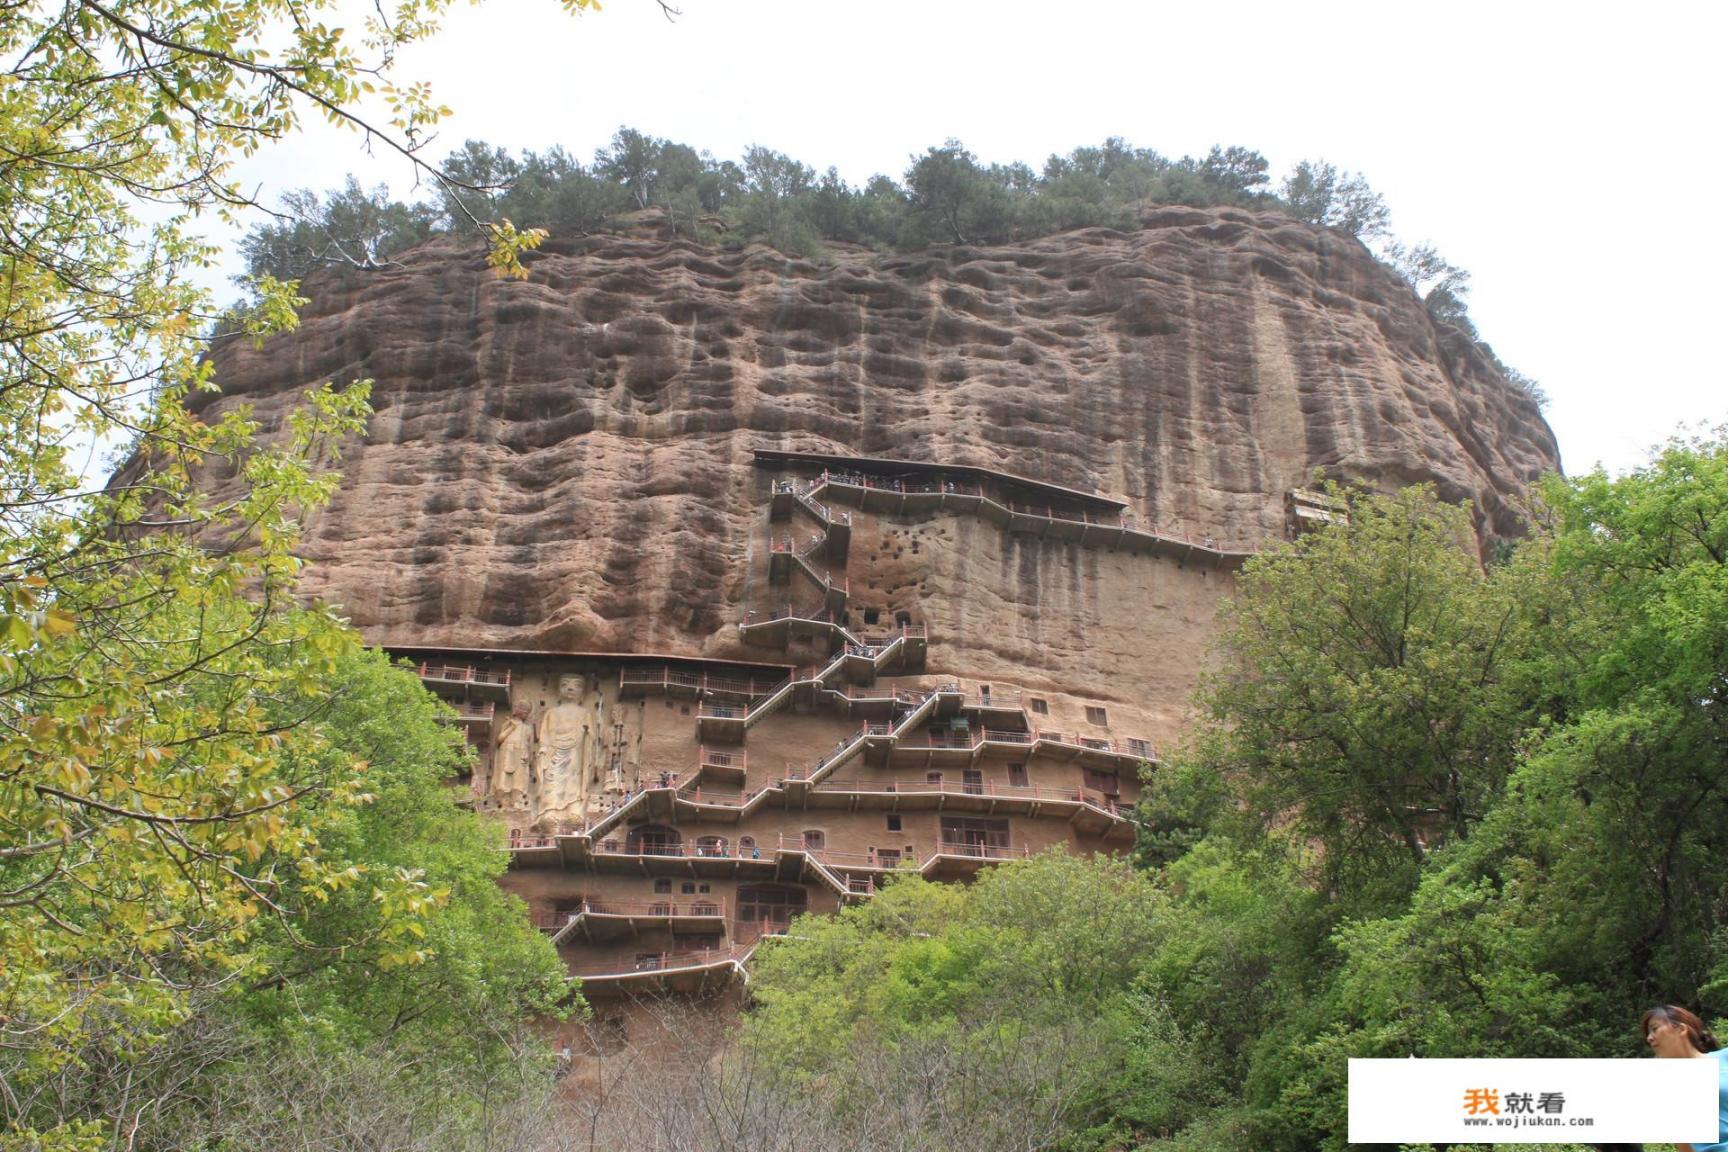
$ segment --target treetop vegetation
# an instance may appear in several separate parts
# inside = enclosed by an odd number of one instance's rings
[[[515,153],[472,139],[446,157],[440,168],[450,178],[427,200],[399,201],[383,185],[369,190],[354,180],[321,195],[306,189],[285,196],[279,219],[255,226],[241,244],[248,277],[297,282],[321,266],[373,268],[437,234],[467,231],[473,218],[508,220],[517,234],[565,236],[626,230],[640,211],[657,208],[676,236],[736,247],[760,241],[788,254],[819,258],[835,243],[886,251],[950,244],[1000,244],[1096,226],[1131,231],[1146,208],[1157,205],[1234,206],[1282,213],[1359,238],[1412,287],[1437,321],[1461,328],[1518,387],[1541,402],[1540,387],[1495,359],[1467,315],[1468,274],[1447,263],[1429,244],[1408,248],[1391,238],[1389,208],[1363,177],[1321,160],[1302,160],[1276,186],[1264,155],[1242,146],[1214,146],[1206,155],[1171,158],[1116,137],[1049,157],[1042,165],[985,163],[953,138],[912,157],[899,179],[881,173],[852,186],[832,166],[823,173],[781,152],[754,145],[735,161],[623,126],[586,164],[561,147]]]

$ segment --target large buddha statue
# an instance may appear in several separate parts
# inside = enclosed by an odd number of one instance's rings
[[[539,719],[536,731],[536,760],[538,767],[538,810],[542,817],[580,818],[585,812],[593,768],[585,762],[582,745],[589,735],[591,718],[581,702],[583,679],[580,675],[564,675],[559,680],[558,699]]]

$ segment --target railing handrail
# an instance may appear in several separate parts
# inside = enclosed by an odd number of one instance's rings
[[[714,837],[724,842],[717,852],[712,845],[690,840],[671,845],[655,844],[652,850],[644,850],[640,844],[631,852],[627,836],[621,844],[618,838],[612,836],[590,849],[594,854],[625,856],[637,858],[712,859],[749,859],[760,858],[760,846],[746,850],[736,840]],[[754,851],[759,855],[751,856],[749,851]]]
[[[555,845],[555,837],[548,835],[537,835],[529,837],[525,837],[512,832],[508,842],[508,848],[512,850],[521,849],[529,849],[551,847]]]
[[[466,665],[434,664],[423,662],[417,666],[417,674],[420,679],[428,679],[509,687],[511,674],[509,669],[497,670],[488,670]]]
[[[676,793],[678,799],[701,806],[728,807],[744,807],[757,795],[756,791],[737,791],[705,789],[698,786],[687,785]]]
[[[770,681],[760,680],[754,677],[744,678],[721,677],[706,673],[683,672],[665,666],[656,668],[625,668],[620,671],[620,685],[676,685],[700,690],[756,697],[770,695],[786,685],[791,678],[789,674]]]
[[[1034,515],[1049,520],[1118,530],[1222,557],[1251,555],[1253,549],[1233,548],[1209,535],[1203,535],[1200,540],[1191,539],[1184,530],[1175,535],[1159,531],[1157,525],[1142,527],[1137,516],[1127,509],[1093,514],[1083,509],[1057,509],[1051,504],[1034,504],[1012,499],[983,485],[947,481],[912,484],[900,480],[874,477],[862,473],[833,472],[811,481],[806,491],[828,484],[878,491],[886,491],[904,494],[954,494],[976,497],[1010,514]]]
[[[1078,786],[1024,785],[1004,784],[994,780],[967,782],[962,778],[944,778],[937,781],[915,778],[876,780],[857,778],[830,778],[822,782],[822,789],[829,791],[887,795],[949,793],[964,795],[981,795],[1007,799],[1042,800],[1061,800],[1071,802],[1085,802],[1087,789]]]
[[[735,963],[747,956],[756,947],[756,941],[748,943],[734,943],[721,948],[679,952],[668,951],[643,955],[651,958],[646,960],[639,958],[632,962],[623,960],[607,961],[573,968],[571,974],[581,978],[629,977],[634,975],[713,966],[718,964]]]
[[[955,855],[972,856],[988,859],[1009,859],[1017,857],[1024,857],[1030,854],[1026,845],[993,845],[939,838],[937,855]]]
[[[710,748],[703,745],[699,747],[698,762],[698,769],[705,767],[730,768],[747,769],[747,753],[743,751],[728,751]]]
[[[625,901],[606,899],[584,899],[575,908],[564,910],[564,914],[572,918],[577,915],[608,916],[681,917],[724,918],[726,914],[726,900],[722,897],[696,897],[679,900],[667,899],[640,901]]]

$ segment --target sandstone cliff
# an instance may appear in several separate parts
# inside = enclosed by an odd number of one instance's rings
[[[844,250],[825,266],[755,247],[736,253],[647,238],[556,239],[531,258],[526,282],[495,280],[475,249],[436,241],[383,272],[334,274],[309,284],[302,329],[255,349],[235,341],[215,353],[223,404],[250,402],[268,426],[310,384],[373,377],[375,414],[367,441],[351,448],[340,495],[308,524],[309,593],[339,603],[370,639],[383,644],[748,657],[734,622],[782,594],[765,586],[766,476],[752,464],[753,449],[768,448],[980,466],[1116,498],[1158,530],[1248,551],[1285,536],[1285,494],[1315,471],[1388,485],[1431,480],[1448,499],[1471,501],[1486,532],[1513,530],[1512,502],[1558,455],[1535,405],[1506,385],[1466,341],[1438,332],[1409,290],[1353,240],[1272,214],[1171,208],[1149,214],[1135,233],[1093,229],[1000,248],[952,248],[896,257]],[[1136,701],[1166,734],[1185,695],[1227,574],[1099,549],[1023,540],[973,516],[908,521],[860,516],[849,565],[854,607],[913,612],[930,623],[932,669]]]

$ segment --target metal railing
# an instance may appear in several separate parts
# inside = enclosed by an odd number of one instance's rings
[[[762,859],[760,847],[729,843],[720,838],[704,838],[709,842],[697,841],[670,844],[662,842],[639,843],[633,846],[626,840],[621,842],[616,838],[607,838],[594,847],[595,854],[629,856],[635,858],[722,859]]]
[[[1034,733],[1039,741],[1095,751],[1101,751],[1120,756],[1136,757],[1143,759],[1156,759],[1151,742],[1140,739],[1118,740],[1071,735],[1038,728]]]
[[[757,792],[719,790],[697,786],[686,786],[677,793],[678,800],[700,806],[732,808],[743,808],[756,796]]]
[[[439,665],[422,663],[417,666],[417,674],[420,679],[449,683],[481,684],[491,686],[508,687],[511,682],[510,670],[482,670],[471,666]]]
[[[1010,499],[981,485],[946,482],[913,483],[846,472],[825,472],[803,490],[812,493],[823,485],[832,484],[860,489],[908,494],[952,494],[973,497],[1000,508],[1005,514],[1035,516],[1042,519],[1127,531],[1157,540],[1220,555],[1246,555],[1249,550],[1229,548],[1208,534],[1197,541],[1189,537],[1185,530],[1160,531],[1156,525],[1143,526],[1131,512],[1124,510],[1094,514],[1081,509],[1055,509],[1052,504],[1038,505]]]
[[[617,959],[578,966],[572,969],[572,975],[586,979],[616,978],[693,970],[740,963],[755,949],[755,942],[731,944],[721,948],[675,952],[671,951],[639,954],[632,960]]]
[[[998,845],[943,839],[938,842],[937,856],[959,856],[995,860],[1017,859],[1029,856],[1029,850],[1026,846]]]
[[[670,688],[674,686],[704,692],[756,697],[771,695],[789,682],[790,676],[782,676],[773,680],[750,678],[723,677],[704,673],[681,672],[668,667],[640,669],[623,669],[620,674],[620,687],[631,686]]]
[[[941,794],[975,796],[1011,800],[1086,803],[1113,811],[1120,807],[1108,794],[1089,788],[1005,784],[994,780],[968,781],[961,779],[896,778],[888,779],[830,778],[821,784],[824,791],[879,795]]]
[[[529,836],[523,835],[517,830],[512,830],[509,839],[508,846],[509,850],[547,848],[555,846],[555,838],[548,835],[537,835]]]
[[[585,899],[573,908],[556,909],[537,918],[543,928],[550,921],[559,927],[580,915],[593,916],[635,918],[726,918],[726,903],[724,898],[701,898],[681,900],[664,899],[645,901],[623,901],[607,899]]]
[[[700,746],[698,756],[698,770],[709,767],[727,770],[744,771],[747,767],[747,754],[742,751],[726,751]]]

